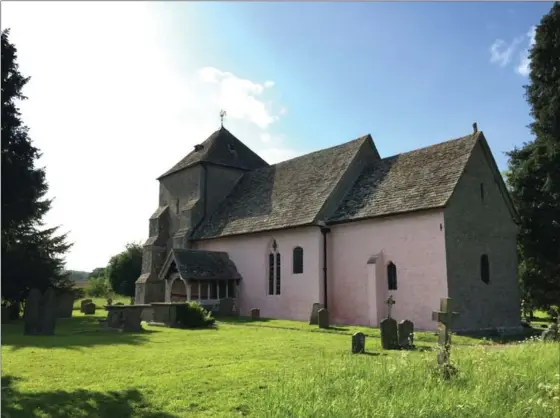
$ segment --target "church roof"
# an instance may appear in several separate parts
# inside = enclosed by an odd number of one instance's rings
[[[231,193],[205,223],[194,234],[194,239],[206,239],[221,236],[233,235],[305,225],[314,223],[318,214],[363,144],[370,139],[368,135],[340,145],[315,152],[267,167],[245,173]]]
[[[268,163],[250,149],[226,129],[222,128],[210,135],[202,144],[198,144],[193,151],[192,151],[170,169],[159,177],[158,180],[176,172],[185,169],[198,163],[206,162],[238,168],[245,170],[252,170],[268,166]]]
[[[467,136],[386,158],[366,167],[329,221],[333,222],[353,220],[441,207],[445,206],[451,196],[478,139],[483,135],[480,131]]]
[[[241,279],[234,262],[230,259],[228,253],[224,252],[184,249],[173,249],[162,271],[165,274],[172,262],[175,262],[176,267],[182,279],[187,280],[199,280],[218,279],[222,280]]]

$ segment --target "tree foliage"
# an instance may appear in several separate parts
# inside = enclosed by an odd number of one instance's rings
[[[143,250],[141,245],[134,243],[126,244],[126,249],[122,252],[112,257],[110,260],[106,270],[106,274],[113,290],[120,295],[133,297],[135,293],[135,282],[141,274],[142,260],[142,256]]]
[[[29,137],[29,131],[22,121],[17,102],[27,99],[23,94],[23,89],[29,80],[20,73],[17,62],[17,49],[9,40],[9,30],[3,30],[1,36],[1,72],[2,76],[1,93],[2,108],[1,113],[1,158],[2,228],[1,235],[2,275],[2,298],[4,302],[19,302],[25,298],[30,288],[35,287],[43,290],[50,286],[57,288],[68,288],[72,285],[63,269],[64,265],[64,256],[70,247],[65,234],[57,235],[58,228],[45,228],[43,218],[50,209],[52,201],[45,198],[48,188],[45,169],[37,167],[36,163],[41,155]]]
[[[107,278],[103,276],[98,277],[91,277],[89,278],[85,288],[85,292],[88,296],[93,297],[104,297],[106,298],[111,296],[113,292],[110,284]]]
[[[560,299],[560,4],[556,1],[552,8],[536,28],[535,43],[530,52],[530,83],[525,87],[527,100],[531,108],[532,121],[530,128],[535,138],[532,142],[527,143],[509,153],[508,184],[520,217],[519,253],[521,289],[525,300],[534,307],[546,308],[559,303]]]

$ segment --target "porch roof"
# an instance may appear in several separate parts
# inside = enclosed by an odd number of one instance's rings
[[[173,249],[170,254],[161,272],[167,277],[170,267],[174,264],[179,274],[183,280],[235,280],[242,279],[234,263],[229,257],[228,252],[222,252],[186,249]]]

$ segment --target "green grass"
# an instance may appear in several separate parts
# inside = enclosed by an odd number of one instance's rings
[[[195,331],[150,327],[144,333],[126,334],[101,331],[96,321],[105,314],[99,309],[97,315],[86,317],[75,311],[73,318],[58,321],[56,337],[23,337],[21,322],[2,326],[2,412],[11,418],[24,417],[232,417],[239,416],[266,417],[558,417],[558,366],[560,345],[529,342],[507,346],[492,346],[475,339],[455,336],[452,357],[461,374],[451,381],[443,381],[435,372],[435,354],[431,349],[436,338],[431,333],[416,333],[419,350],[383,352],[376,330],[364,329],[368,335],[365,355],[350,355],[350,334],[359,328],[342,326],[326,332],[295,321],[265,320],[255,323],[245,323],[242,319],[219,323],[217,329]]]

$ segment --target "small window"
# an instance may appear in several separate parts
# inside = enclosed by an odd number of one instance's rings
[[[397,290],[397,273],[396,266],[393,262],[389,262],[387,266],[387,270],[388,288],[390,290]]]
[[[490,280],[490,276],[489,261],[488,255],[484,254],[483,254],[480,259],[480,269],[481,279],[484,283],[489,284]]]
[[[299,246],[294,248],[293,253],[293,274],[299,274],[303,273],[303,251],[302,247],[299,247]]]
[[[482,183],[480,183],[480,196],[482,201],[484,201],[484,184]]]
[[[281,257],[280,253],[276,253],[276,293],[278,296],[281,292]]]
[[[271,295],[274,294],[274,254],[270,252],[269,257],[269,289],[268,293]]]

